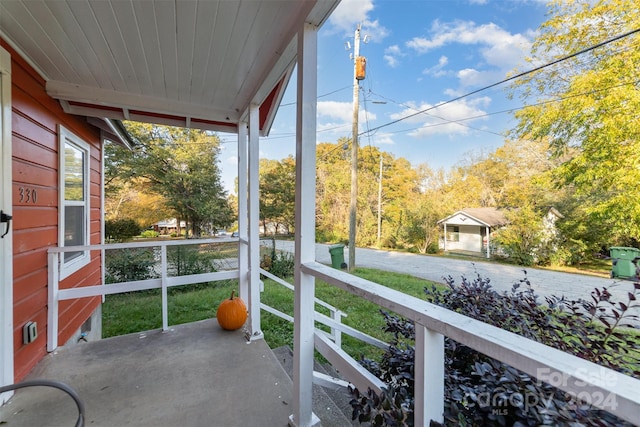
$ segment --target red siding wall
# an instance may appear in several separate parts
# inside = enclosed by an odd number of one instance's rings
[[[13,211],[14,327],[15,380],[20,381],[46,353],[47,309],[47,248],[58,246],[58,124],[64,126],[91,146],[90,174],[91,212],[91,243],[100,244],[100,172],[101,146],[99,130],[87,123],[85,118],[64,113],[59,103],[46,94],[44,80],[9,47],[2,42],[3,47],[10,52],[12,59],[12,120],[13,180],[12,185]],[[100,297],[65,302],[60,305],[59,332],[58,341],[60,345],[66,342],[100,304]],[[100,252],[93,252],[91,263],[61,282],[61,288],[100,284]],[[22,328],[27,321],[37,321],[39,334],[36,341],[27,345],[23,345]]]

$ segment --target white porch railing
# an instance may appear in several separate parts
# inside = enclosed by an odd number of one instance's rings
[[[388,348],[388,344],[380,340],[342,323],[342,318],[347,316],[347,314],[329,304],[322,300],[315,298],[315,303],[329,310],[329,317],[323,314],[315,311],[315,320],[320,323],[330,328],[330,333],[327,334],[323,331],[318,329],[317,332],[325,334],[332,340],[336,347],[340,348],[342,340],[342,332],[364,342],[382,349]],[[261,302],[261,309],[290,322],[294,321],[293,317]],[[294,292],[294,286],[265,270],[261,269],[260,273],[272,280],[276,283]]]
[[[416,426],[428,426],[431,419],[442,423],[444,410],[444,340],[445,336],[548,383],[574,396],[636,425],[640,425],[640,380],[628,376],[577,357],[416,298],[315,262],[301,265],[302,273],[315,277],[398,314],[415,323],[415,402],[414,422]],[[312,332],[315,336],[316,349],[331,362],[337,357],[344,357],[324,337]],[[363,391],[370,387],[375,390],[381,386],[378,382],[371,382],[360,372],[347,372],[343,370],[343,374]],[[307,325],[302,327],[303,332],[313,330]],[[300,338],[307,340],[307,336]]]
[[[168,246],[217,245],[232,242],[244,243],[234,238],[229,239],[209,239],[156,241],[50,248],[48,252],[49,262],[49,282],[48,341],[47,348],[50,353],[57,348],[58,322],[59,314],[58,305],[60,301],[87,297],[100,296],[154,289],[161,289],[162,329],[166,331],[169,327],[168,316],[167,291],[170,287],[239,278],[239,270],[235,268],[224,271],[176,276],[170,276],[168,271],[167,250]],[[159,278],[90,286],[77,288],[59,289],[59,268],[62,254],[68,252],[125,249],[138,249],[141,248],[160,248]],[[342,319],[346,314],[316,297],[316,303],[329,311],[329,316],[316,312],[315,315],[318,322],[330,328],[329,337],[337,347],[341,347],[342,332],[380,348],[386,348],[388,344],[343,324]],[[261,302],[260,308],[293,323],[293,317]],[[282,286],[294,291],[293,286],[280,278],[260,268],[260,273]]]
[[[442,421],[444,409],[444,340],[445,336],[547,382],[579,398],[590,399],[589,403],[632,423],[640,425],[640,381],[590,362],[416,298],[315,262],[300,265],[301,273],[324,281],[400,315],[414,322],[416,339],[415,346],[415,425],[427,426],[430,420]],[[163,330],[168,330],[167,289],[173,286],[239,278],[239,271],[235,269],[218,272],[172,277],[167,274],[167,246],[178,245],[213,244],[237,239],[206,239],[208,240],[161,241],[98,245],[83,247],[53,248],[49,250],[49,295],[48,350],[52,351],[57,347],[58,323],[58,302],[65,300],[158,288],[162,289]],[[67,289],[59,289],[59,261],[61,254],[67,251],[121,249],[160,246],[162,265],[160,278],[114,284]],[[303,338],[315,341],[315,348],[328,360],[353,384],[364,391],[369,387],[379,391],[385,384],[370,374],[340,348],[338,334],[345,333],[381,348],[385,348],[385,343],[343,324],[338,310],[325,303],[316,301],[335,313],[330,317],[316,312],[300,330],[309,332]],[[330,387],[344,387],[347,383],[312,372],[313,382]],[[290,289],[295,287],[261,269],[260,273]],[[314,327],[317,320],[333,329],[331,335]],[[273,313],[273,309],[261,303],[261,308]],[[294,322],[300,323],[300,318],[292,318]]]
[[[130,292],[153,289],[161,289],[162,328],[165,332],[169,328],[168,317],[167,291],[169,287],[233,279],[239,279],[239,272],[237,268],[224,271],[176,276],[170,276],[168,271],[167,250],[168,246],[199,245],[206,245],[226,243],[236,243],[239,239],[229,238],[227,239],[208,239],[186,240],[154,241],[66,247],[49,248],[48,253],[48,322],[47,351],[52,352],[58,347],[58,333],[59,305],[60,301]],[[59,289],[61,255],[66,252],[91,251],[121,249],[153,248],[160,247],[160,267],[159,278],[108,284],[103,283],[99,285],[65,289]]]

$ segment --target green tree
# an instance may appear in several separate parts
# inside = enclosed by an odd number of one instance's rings
[[[368,146],[359,148],[358,175],[357,224],[357,246],[374,246],[378,244],[378,215],[379,205],[382,220],[381,229],[383,246],[394,247],[403,245],[402,224],[407,215],[407,210],[419,192],[419,182],[418,173],[406,159],[398,158],[375,147]],[[342,137],[336,144],[322,143],[317,145],[317,195],[316,212],[317,238],[321,241],[346,241],[349,230],[349,217],[351,180],[350,163],[350,140]],[[382,173],[379,169],[382,160]],[[380,185],[383,189],[380,195]]]
[[[111,179],[105,186],[105,218],[108,220],[115,220],[123,218],[134,218],[139,225],[144,229],[151,226],[158,221],[165,220],[176,214],[166,205],[164,196],[153,193],[149,190],[148,180],[140,177],[135,177],[127,180],[119,178]]]
[[[295,159],[291,156],[280,161],[276,160],[260,159],[259,174],[260,204],[260,217],[266,231],[266,225],[269,221],[274,224],[277,231],[279,225],[283,225],[288,231],[294,226],[295,206]]]
[[[316,154],[317,161],[316,172],[316,226],[317,240],[333,242],[340,241],[346,241],[348,237],[348,220],[350,201],[350,166],[349,147],[350,141],[343,137],[335,144],[325,142],[317,145]]]
[[[584,247],[595,251],[604,245],[640,240],[640,123],[637,119],[640,103],[638,80],[640,73],[640,35],[635,33],[518,80],[512,89],[530,106],[515,113],[519,123],[512,133],[515,137],[549,143],[553,157],[560,162],[551,175],[556,187],[573,191],[575,212],[562,212],[568,217],[566,222],[574,224],[572,239]],[[601,0],[596,2],[586,1],[554,1],[550,6],[549,18],[541,27],[532,49],[531,63],[537,65],[574,53],[640,27],[640,3],[635,0]],[[580,232],[579,220],[588,224],[589,234]]]
[[[161,126],[130,122],[125,122],[126,128],[136,143],[132,150],[117,146],[113,147],[113,151],[107,159],[106,173],[109,181],[113,182],[116,177],[125,182],[136,182],[146,191],[163,196],[165,206],[175,213],[176,218],[187,220],[193,237],[199,237],[204,227],[211,227],[215,229],[227,227],[234,221],[233,213],[227,199],[227,194],[221,183],[218,161],[220,146],[219,138],[212,133],[198,130]]]
[[[459,168],[454,168],[449,175],[443,169],[433,170],[426,163],[415,168],[419,177],[419,194],[412,194],[412,200],[408,200],[406,214],[402,228],[402,235],[408,246],[422,253],[428,252],[433,253],[438,251],[438,245],[441,229],[437,222],[446,216],[467,206],[476,206],[474,192],[468,192],[469,186],[469,179],[465,179]]]
[[[539,249],[542,245],[544,236],[543,229],[544,228],[542,216],[533,206],[528,204],[515,209],[505,211],[505,216],[508,220],[509,224],[497,230],[494,235],[493,240],[493,244],[499,246],[505,253],[510,261],[517,265],[528,266],[534,265],[537,261],[536,254]]]
[[[507,140],[503,145],[492,152],[478,156],[468,158],[466,162],[454,168],[448,179],[449,184],[459,193],[459,199],[464,202],[465,206],[458,206],[457,210],[463,207],[516,207],[531,203],[538,205],[555,204],[554,195],[551,191],[552,186],[546,174],[558,163],[550,158],[549,145],[542,141],[521,140]]]
[[[363,167],[364,173],[362,185],[368,189],[368,197],[364,205],[369,207],[371,223],[367,228],[369,232],[363,236],[367,238],[366,245],[372,245],[377,244],[377,225],[378,203],[380,203],[381,213],[381,244],[385,247],[402,247],[406,246],[403,236],[404,223],[409,211],[420,193],[419,185],[420,181],[418,172],[407,159],[394,157],[391,153],[381,151],[376,147],[369,146],[362,149]]]
[[[139,234],[140,234],[141,230],[140,226],[136,222],[136,221],[130,218],[120,218],[118,219],[105,221],[105,227],[104,234],[107,239],[115,241],[126,241]]]

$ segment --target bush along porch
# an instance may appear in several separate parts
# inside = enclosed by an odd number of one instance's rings
[[[628,313],[640,292],[640,283],[635,283],[627,301],[614,301],[606,288],[592,290],[590,301],[571,301],[555,297],[539,300],[526,277],[509,292],[499,293],[492,289],[489,279],[478,276],[471,280],[463,277],[459,285],[450,276],[447,280],[448,289],[424,288],[427,299],[436,304],[550,346],[636,378],[640,378],[640,333],[636,327],[640,319]],[[592,405],[612,407],[616,404],[614,396],[588,392],[572,394],[557,389],[563,379],[549,370],[539,369],[538,379],[482,354],[449,338],[445,338],[445,426],[535,426],[542,425],[565,426],[618,426],[631,425]],[[360,362],[388,385],[379,395],[371,390],[350,389],[352,394],[353,419],[379,426],[413,425],[415,338],[413,323],[383,310],[386,323],[385,331],[393,334],[391,345],[379,361],[364,359]]]

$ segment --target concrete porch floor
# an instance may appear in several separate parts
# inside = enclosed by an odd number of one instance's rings
[[[292,383],[263,339],[248,343],[240,331],[228,332],[221,329],[215,320],[206,320],[189,324],[173,326],[166,332],[155,330],[106,339],[61,349],[49,355],[38,364],[27,379],[48,379],[61,381],[72,387],[83,399],[86,409],[85,426],[94,426],[286,426],[291,410]],[[74,426],[78,413],[75,403],[66,393],[46,387],[30,387],[18,391],[0,410],[0,424],[8,426]]]

